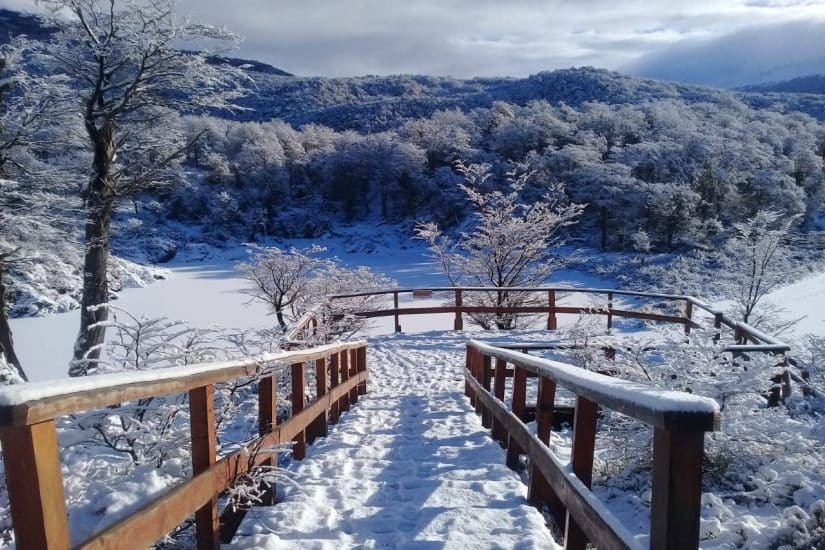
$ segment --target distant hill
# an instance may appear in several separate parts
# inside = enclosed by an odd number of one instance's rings
[[[784,81],[765,83],[741,87],[740,91],[751,92],[797,93],[808,94],[825,94],[825,74],[803,76]]]

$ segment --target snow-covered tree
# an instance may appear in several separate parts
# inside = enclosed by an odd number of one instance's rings
[[[507,174],[504,189],[483,190],[490,187],[492,174],[490,165],[458,165],[458,169],[465,175],[466,183],[461,186],[473,210],[473,228],[455,238],[446,235],[434,222],[422,223],[416,227],[417,236],[429,245],[432,257],[453,286],[488,286],[500,288],[541,285],[562,263],[553,249],[564,242],[564,229],[576,223],[585,206],[566,201],[562,186],[558,184],[547,184],[548,191],[542,199],[527,204],[520,199],[520,194],[534,173],[526,166],[518,166]],[[481,295],[482,305],[493,305],[498,307],[517,306],[530,299],[526,293],[511,293],[499,291]],[[512,328],[517,318],[512,314],[487,315],[472,315],[474,320],[486,328]]]
[[[726,286],[725,293],[734,303],[735,315],[744,322],[757,326],[775,325],[776,319],[770,318],[777,312],[773,309],[760,313],[760,307],[764,308],[763,298],[785,281],[789,259],[785,242],[795,218],[772,211],[760,211],[749,220],[734,224],[734,232],[725,247],[723,260],[730,279]]]
[[[246,293],[253,298],[265,302],[275,315],[283,332],[288,328],[286,315],[299,313],[294,308],[306,293],[308,288],[312,283],[313,278],[325,263],[319,256],[325,249],[319,246],[313,246],[305,249],[292,248],[285,250],[274,247],[264,249],[254,254],[250,261],[239,265],[240,275],[250,283],[250,287],[246,289]]]
[[[202,48],[206,45],[235,46],[239,37],[222,28],[190,22],[175,16],[175,0],[41,0],[41,4],[50,12],[49,22],[58,29],[44,58],[54,72],[67,75],[76,90],[66,100],[76,102],[75,109],[82,113],[89,149],[93,152],[92,173],[82,195],[86,208],[84,277],[81,305],[81,323],[70,374],[76,376],[85,374],[87,362],[97,359],[105,331],[108,308],[95,307],[109,300],[107,280],[111,217],[117,200],[171,180],[170,167],[193,144],[184,138],[179,125],[170,124],[178,111],[200,106],[225,107],[238,93],[239,72],[209,64]],[[188,47],[202,50],[198,53],[184,50]]]

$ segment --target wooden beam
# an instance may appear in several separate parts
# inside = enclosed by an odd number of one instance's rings
[[[686,432],[677,432],[660,429],[654,429],[653,470],[653,482],[651,504],[651,531],[650,548],[656,550],[685,550],[697,548],[699,543],[700,510],[701,502],[701,471],[704,437],[704,433],[700,431]]]
[[[291,382],[292,390],[291,394],[292,406],[292,416],[295,416],[304,410],[304,402],[305,398],[304,389],[304,363],[296,363],[291,365]],[[306,449],[306,440],[305,429],[301,429],[299,433],[293,438],[292,455],[293,459],[297,460],[301,460],[305,457]]]
[[[70,542],[55,422],[49,420],[26,426],[3,428],[0,432],[2,443],[6,485],[8,490],[11,516],[14,530],[16,547],[20,550],[63,550],[69,548]]]
[[[209,470],[216,462],[216,443],[214,413],[214,388],[211,384],[204,387],[190,390],[189,395],[190,421],[193,476]],[[195,512],[196,536],[197,550],[214,550],[220,548],[220,519],[218,511],[218,495],[214,494],[210,500]]]
[[[592,472],[594,456],[596,428],[598,416],[598,404],[583,397],[577,395],[574,420],[573,439],[571,462],[573,472],[576,476],[586,487],[590,488],[592,480]],[[565,542],[565,550],[585,550],[588,541],[584,532],[575,519],[571,518],[568,510],[568,516],[566,521]]]

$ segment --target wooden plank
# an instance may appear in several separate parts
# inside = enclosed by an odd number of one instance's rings
[[[679,392],[677,396],[671,396],[667,391],[651,386],[617,379],[596,373],[590,373],[586,379],[575,374],[576,367],[545,359],[530,357],[513,350],[492,347],[481,342],[471,341],[470,345],[479,351],[494,357],[503,359],[522,370],[553,379],[559,385],[578,395],[583,396],[601,405],[645,422],[651,426],[670,429],[712,431],[718,429],[720,417],[718,408],[712,400]],[[645,399],[636,399],[635,394],[645,395]],[[519,403],[515,403],[514,412],[519,413],[518,407]],[[516,384],[514,379],[514,391],[518,390],[520,384]],[[691,407],[685,406],[690,401]]]
[[[396,290],[394,293],[393,291],[394,305],[394,328],[396,333],[401,333],[401,328],[398,311],[399,307],[399,294]]]
[[[22,391],[36,391],[47,396],[0,407],[0,426],[32,424],[81,411],[105,408],[109,406],[140,399],[187,392],[192,389],[255,375],[265,375],[273,364],[279,365],[310,361],[327,356],[335,351],[354,349],[365,345],[364,340],[319,346],[305,350],[265,354],[256,358],[184,367],[173,367],[123,376],[116,374],[98,375],[67,380],[64,384],[36,383],[26,384]],[[0,396],[5,397],[19,390],[13,388],[0,389]],[[96,379],[105,383],[105,387],[93,387]],[[72,390],[75,387],[87,387],[93,385],[91,389]],[[8,397],[6,403],[16,398]]]
[[[54,420],[49,420],[27,426],[3,428],[0,432],[2,442],[6,484],[8,491],[16,545],[19,550],[63,550],[69,548],[70,543],[56,430]]]
[[[598,416],[598,404],[583,397],[577,395],[574,420],[573,439],[571,458],[572,471],[581,482],[587,487],[591,487],[593,462],[594,458],[596,428]],[[565,550],[585,550],[588,541],[584,532],[575,520],[571,518],[568,510],[568,516],[566,521],[565,542]]]
[[[216,461],[216,444],[214,410],[214,387],[210,385],[202,388],[190,390],[189,395],[192,466],[193,476],[209,470]],[[220,519],[218,511],[218,497],[216,493],[210,500],[195,511],[196,537],[197,550],[212,550],[220,548]]]
[[[304,363],[296,363],[291,365],[290,369],[291,373],[291,386],[292,416],[295,416],[304,410],[305,399],[304,388]],[[301,429],[299,433],[294,436],[292,450],[292,457],[296,460],[301,460],[305,457],[306,447],[305,430]]]
[[[368,373],[367,356],[367,347],[366,346],[357,349],[358,365],[358,372]],[[367,385],[368,375],[363,382],[358,385],[358,394],[367,394]]]
[[[547,330],[556,330],[558,325],[556,313],[555,309],[556,303],[556,294],[555,290],[548,290],[548,307],[547,326]]]
[[[612,330],[612,326],[613,322],[612,323],[613,313],[613,293],[608,291],[607,297],[608,301],[607,306],[607,333],[610,334]]]
[[[339,370],[341,383],[349,380],[349,353],[346,351],[342,351],[339,355]],[[339,407],[339,415],[349,409],[349,395],[348,393],[340,398],[338,409]]]
[[[549,378],[539,377],[539,385],[538,398],[536,408],[538,438],[545,444],[549,444],[550,434],[553,424],[553,414],[555,405],[556,383]]]
[[[690,334],[692,325],[693,311],[693,302],[689,300],[685,300],[685,317],[686,321],[684,325],[684,330],[685,334]]]
[[[234,480],[262,462],[265,455],[257,454],[257,450],[290,441],[315,419],[322,409],[329,406],[365,378],[367,373],[360,373],[357,377],[331,390],[322,398],[281,424],[274,427],[270,433],[247,444],[246,449],[238,451],[218,461],[210,468],[156,498],[133,514],[119,521],[75,548],[83,550],[129,550],[150,546],[174,529],[217,494],[226,490]]]
[[[349,351],[349,365],[350,377],[354,377],[358,371],[358,361],[357,350],[353,349]],[[355,404],[358,400],[359,393],[357,387],[356,387],[351,390],[349,395],[349,399],[351,404]]]
[[[330,388],[333,389],[339,385],[340,381],[340,353],[335,353],[331,355],[330,376]],[[336,424],[340,415],[340,410],[338,401],[334,401],[331,406],[329,414],[331,423]]]
[[[259,436],[264,436],[270,433],[277,424],[277,379],[275,375],[271,375],[260,379],[258,383],[258,412]],[[273,484],[262,498],[262,505],[268,505],[274,504],[275,500],[274,496],[275,488]],[[262,464],[273,467],[277,465],[277,455],[272,453],[265,458]]]
[[[463,298],[461,290],[455,290],[455,309],[454,330],[458,331],[463,329],[463,319],[461,311],[461,307],[463,306]]]
[[[491,363],[491,357],[485,355],[482,357],[481,376],[482,385],[486,391],[490,391],[491,387],[492,370]],[[484,407],[482,409],[482,425],[489,430],[492,427],[490,410]]]
[[[512,404],[513,413],[519,418],[523,420],[526,415],[526,377],[527,371],[523,368],[517,365],[514,368]]]
[[[697,548],[699,543],[701,492],[701,469],[704,439],[704,433],[700,431],[688,432],[674,432],[656,428],[654,434],[653,483],[651,503],[651,538],[650,548],[656,550],[684,550]]]
[[[327,390],[327,374],[328,370],[326,358],[316,360],[315,364],[316,382],[316,400],[326,394]],[[312,441],[317,437],[325,437],[328,432],[328,411],[325,409],[317,418],[311,429]]]
[[[494,370],[494,396],[498,399],[503,402],[505,397],[505,385],[506,381],[505,374],[507,364],[504,360],[496,359]],[[493,439],[497,440],[502,447],[506,447],[508,438],[501,424],[494,420],[492,424],[492,435]]]

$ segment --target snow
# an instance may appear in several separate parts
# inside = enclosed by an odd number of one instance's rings
[[[213,362],[202,364],[185,365],[151,370],[110,373],[66,379],[58,385],[48,381],[0,387],[0,406],[14,406],[30,401],[79,393],[128,385],[182,379],[220,371],[225,369],[246,367],[253,372],[265,365],[268,369],[270,364],[287,362],[298,353],[305,353],[309,350],[299,350],[301,351],[268,353],[242,360]],[[338,348],[341,344],[329,344],[312,348],[312,352],[331,351]],[[347,341],[352,347],[367,344],[363,340]]]
[[[544,372],[562,386],[578,394],[583,393],[602,397],[596,401],[618,402],[642,408],[654,412],[688,412],[715,414],[719,412],[719,407],[715,400],[683,392],[668,391],[655,387],[631,382],[593,372],[568,364],[535,357],[513,350],[501,350],[475,340],[469,341],[483,353],[493,353],[511,363],[517,362]]]
[[[254,508],[241,525],[235,542],[227,547],[236,549],[381,548],[558,548],[540,512],[526,502],[526,487],[518,475],[505,467],[505,453],[489,436],[463,394],[460,354],[464,337],[432,333],[420,335],[401,334],[373,339],[368,355],[370,379],[367,392],[328,434],[307,449],[307,458],[288,467],[291,482],[280,484],[279,505]]]
[[[770,294],[766,299],[771,303],[782,307],[788,310],[782,315],[788,320],[804,316],[802,320],[791,329],[792,333],[799,335],[810,334],[825,337],[825,273],[820,273],[778,289]]]

